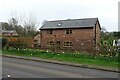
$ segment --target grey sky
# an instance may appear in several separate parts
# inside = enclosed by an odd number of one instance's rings
[[[120,0],[0,0],[0,22],[4,22],[11,18],[12,17],[16,17],[23,18],[23,19],[27,16],[36,16],[37,22],[41,23],[40,24],[38,27],[38,28],[40,27],[43,20],[56,20],[72,19],[89,18],[94,18],[98,17],[99,21],[100,21],[101,27],[105,27],[107,30],[108,31],[118,31],[118,1]]]

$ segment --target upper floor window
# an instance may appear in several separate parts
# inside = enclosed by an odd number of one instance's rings
[[[65,32],[65,34],[72,34],[72,30],[70,29],[66,29]]]
[[[53,30],[47,30],[47,34],[53,34]]]

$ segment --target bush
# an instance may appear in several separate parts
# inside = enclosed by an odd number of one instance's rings
[[[2,46],[3,48],[7,45],[8,41],[6,38],[1,38],[0,41],[2,42]]]
[[[21,49],[26,48],[26,43],[20,42],[16,41],[18,42],[9,42],[8,45],[9,47],[16,48],[17,50],[17,48]]]
[[[117,55],[118,54],[118,50],[116,46],[110,46],[102,45],[101,44],[99,53],[102,57],[103,56],[111,57],[112,55],[112,57]]]

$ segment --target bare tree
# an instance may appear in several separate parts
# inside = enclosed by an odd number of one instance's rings
[[[26,32],[27,36],[31,36],[35,35],[37,26],[39,25],[37,22],[36,17],[32,15],[30,15],[30,16],[24,19],[23,23],[24,29]]]
[[[36,28],[37,28],[39,24],[36,19],[35,15],[30,13],[30,14],[28,17],[24,12],[23,15],[20,15],[18,16],[16,11],[15,11],[11,13],[11,17],[8,21],[9,23],[9,27],[7,27],[11,30],[15,30],[20,34],[18,35],[25,36],[33,36],[36,32]]]
[[[12,17],[12,19],[11,17],[9,21],[8,19],[9,24],[12,25],[13,25],[13,27],[17,26],[18,24],[18,20],[16,18]]]
[[[10,23],[3,23],[3,28],[5,28],[5,30],[16,30],[20,37],[21,36],[24,34],[24,28],[20,25],[18,23],[19,21],[15,18],[11,17],[13,18],[11,18],[7,21]]]

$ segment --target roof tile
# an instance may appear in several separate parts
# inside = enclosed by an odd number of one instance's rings
[[[49,21],[45,21],[47,22],[43,25],[42,26],[40,29],[53,29],[66,28],[81,28],[90,27],[94,27],[96,23],[96,21],[99,19],[97,18],[86,18],[82,19],[73,19],[61,20]]]

